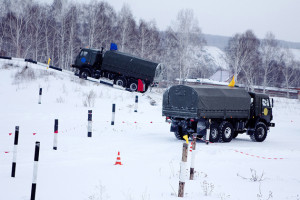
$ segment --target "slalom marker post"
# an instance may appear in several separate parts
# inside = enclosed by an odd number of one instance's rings
[[[12,168],[11,177],[15,177],[16,166],[17,150],[18,143],[19,133],[19,126],[17,126],[16,125],[15,130],[14,144],[13,157]]]
[[[178,193],[178,197],[182,197],[184,196],[184,192],[185,180],[186,179],[185,176],[187,160],[188,149],[188,145],[187,143],[183,143],[182,158],[182,160],[180,168],[179,185]]]
[[[41,104],[42,90],[42,88],[40,88],[39,93],[39,100],[38,104]]]
[[[88,110],[88,137],[92,137],[92,110]]]
[[[192,147],[191,165],[190,168],[190,180],[193,180],[194,178],[194,172],[195,160],[196,154],[195,149],[196,151],[196,145],[197,133],[194,133],[193,136],[193,140],[191,148]]]
[[[37,179],[38,164],[39,158],[40,142],[36,142],[35,146],[34,161],[33,176],[32,183],[31,196],[31,200],[35,200],[36,191]]]
[[[115,104],[112,104],[112,118],[111,125],[114,125],[115,117]]]
[[[53,146],[53,150],[57,150],[57,142],[58,128],[58,119],[55,119],[54,128],[54,137]]]
[[[138,106],[138,95],[136,95],[135,100],[135,108],[134,112],[137,112]]]

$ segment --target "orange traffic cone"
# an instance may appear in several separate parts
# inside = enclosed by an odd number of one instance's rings
[[[120,152],[118,150],[118,156],[116,161],[114,165],[122,165],[120,156]]]

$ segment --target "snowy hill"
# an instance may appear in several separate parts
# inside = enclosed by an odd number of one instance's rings
[[[41,146],[37,180],[36,199],[46,200],[61,199],[83,200],[110,199],[138,200],[179,199],[176,195],[178,191],[179,172],[182,148],[182,141],[178,141],[170,131],[170,126],[161,115],[162,91],[156,89],[139,95],[138,113],[134,111],[135,94],[86,81],[72,75],[66,74],[32,64],[25,68],[25,63],[21,62],[0,60],[0,103],[1,107],[0,120],[1,129],[0,138],[0,199],[19,200],[30,198],[33,169],[34,145],[36,141],[41,141]],[[184,199],[205,199],[209,200],[226,199],[239,199],[243,200],[266,199],[271,195],[275,199],[299,199],[300,177],[299,169],[300,161],[300,117],[300,107],[299,100],[275,99],[274,120],[276,127],[271,129],[264,143],[253,143],[247,135],[241,135],[230,143],[217,143],[206,145],[202,141],[197,142],[196,176],[194,181],[186,180]],[[15,126],[20,126],[20,131],[17,160],[16,177],[10,178],[13,156],[14,132]],[[87,138],[87,118],[88,110],[93,110],[93,119],[92,138]],[[53,151],[54,119],[59,119],[58,138],[58,149]],[[112,112],[112,103],[116,103],[116,114],[115,125],[111,126]],[[39,88],[43,88],[42,103],[38,105],[38,96]],[[118,151],[123,165],[115,165]],[[156,100],[156,106],[150,103]]]

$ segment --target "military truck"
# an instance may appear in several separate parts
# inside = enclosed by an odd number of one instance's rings
[[[209,140],[211,142],[229,142],[240,134],[247,133],[253,141],[262,142],[266,139],[270,127],[274,127],[276,123],[271,123],[273,118],[272,111],[273,103],[267,95],[247,91],[241,88],[224,86],[225,87],[201,86],[196,86],[176,85],[167,89],[163,95],[163,102],[162,115],[167,117],[165,118],[171,122],[171,126],[170,131],[174,133],[177,139],[182,139],[184,135],[190,136],[194,133],[197,133],[197,137],[201,138],[206,136],[206,130],[210,129]]]
[[[75,63],[72,67],[76,68],[75,75],[79,75],[80,78],[85,78],[90,77],[98,79],[102,77],[112,80],[114,84],[127,88],[132,91],[137,91],[140,82],[144,88],[141,92],[145,92],[150,85],[160,81],[162,72],[162,65],[154,62],[143,59],[125,53],[119,52],[112,44],[113,48],[110,49],[112,50],[104,51],[103,48],[100,50],[96,49],[82,48],[79,54],[76,58]]]

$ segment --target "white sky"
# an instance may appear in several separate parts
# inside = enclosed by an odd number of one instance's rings
[[[300,42],[300,0],[107,0],[118,12],[124,3],[128,3],[137,21],[141,18],[148,21],[154,19],[156,20],[157,25],[160,30],[165,30],[167,26],[171,25],[172,20],[175,20],[177,15],[178,11],[184,8],[188,8],[193,10],[194,14],[198,21],[203,33],[228,36],[232,36],[236,33],[241,33],[251,28],[259,38],[263,38],[267,32],[271,31],[275,34],[276,38],[289,41]]]
[[[270,31],[275,35],[277,39],[296,42],[300,42],[300,0],[105,0],[110,4],[119,12],[124,3],[129,5],[136,20],[143,19],[149,21],[155,19],[158,29],[164,30],[175,20],[179,10],[187,8],[193,10],[195,16],[198,20],[200,28],[202,29],[203,33],[217,35],[232,36],[236,33],[242,33],[249,29],[253,30],[257,37],[262,38]],[[76,0],[80,2],[89,2],[95,0]],[[49,2],[53,0],[36,0],[39,1]]]

